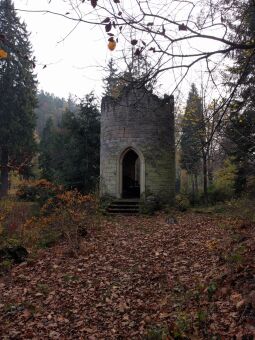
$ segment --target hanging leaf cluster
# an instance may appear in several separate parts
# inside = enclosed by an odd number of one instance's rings
[[[8,55],[8,54],[5,50],[5,49],[0,47],[0,59],[6,59]],[[4,34],[0,33],[0,41],[1,45],[3,42],[3,45],[6,41],[6,38]]]
[[[8,56],[8,54],[5,50],[1,49],[0,50],[0,59],[6,59]]]
[[[107,17],[101,22],[105,27],[105,32],[111,37],[108,40],[108,47],[110,51],[113,51],[116,47],[118,40],[118,38],[115,39],[115,34],[111,32],[112,28],[116,29],[117,26],[116,25],[115,21],[110,21],[112,20],[108,17]],[[119,27],[119,28],[121,32],[122,27]]]
[[[91,0],[91,4],[94,9],[97,5],[98,1],[99,0]],[[120,0],[113,0],[113,2],[117,4],[120,3]],[[83,3],[85,0],[82,0]]]
[[[112,37],[108,39],[108,46],[109,50],[113,51],[116,47],[116,42],[113,37]]]
[[[112,30],[118,28],[118,33],[122,32],[123,25],[128,25],[127,21],[123,23],[117,22],[123,18],[121,18],[123,13],[119,9],[119,5],[118,8],[118,14],[114,15],[113,14],[113,18],[107,17],[100,23],[104,25],[105,31],[111,38],[108,39],[108,47],[111,51],[115,50],[116,46],[118,42],[118,38],[114,38],[117,33],[112,33]],[[152,43],[147,44],[147,43],[141,40],[134,39],[130,39],[130,44],[136,47],[133,52],[135,56],[140,56],[145,49],[153,53],[160,52],[156,47],[150,45]],[[155,21],[150,21],[146,23],[146,30],[149,34],[154,28],[156,31]],[[189,30],[187,25],[183,23],[179,23],[181,24],[177,24],[177,29],[180,31],[187,31]],[[93,8],[96,8],[99,0],[88,0]],[[162,28],[159,33],[163,36],[167,35],[166,34],[166,29],[163,23]],[[119,0],[113,0],[113,3],[118,4],[122,2]],[[83,3],[86,0],[82,0]]]

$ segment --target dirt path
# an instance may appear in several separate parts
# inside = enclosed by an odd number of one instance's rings
[[[83,240],[81,254],[78,258],[68,257],[65,244],[40,252],[36,259],[15,267],[9,276],[0,279],[0,339],[144,339],[147,334],[147,339],[185,339],[218,339],[234,339],[233,336],[252,335],[255,328],[255,314],[245,297],[243,285],[247,283],[246,292],[255,290],[254,266],[247,269],[246,257],[251,255],[253,244],[250,238],[244,236],[242,241],[237,239],[250,232],[246,227],[240,232],[240,222],[226,219],[190,214],[178,215],[178,224],[167,224],[165,215],[149,217],[117,217],[104,220],[100,229],[89,231],[89,238]],[[240,244],[245,244],[245,249],[238,251]],[[251,322],[247,321],[248,317],[252,318]]]

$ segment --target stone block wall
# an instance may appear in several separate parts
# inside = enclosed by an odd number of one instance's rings
[[[175,156],[174,133],[174,101],[172,96],[166,96],[163,100],[159,98],[143,88],[138,89],[130,87],[126,87],[118,98],[104,97],[102,101],[101,114],[101,140],[100,163],[100,190],[101,196],[108,195],[121,198],[121,156],[126,149],[132,148],[137,152],[143,164],[142,168],[144,179],[144,185],[141,190],[148,194],[153,194],[159,196],[162,200],[173,201],[175,193]]]

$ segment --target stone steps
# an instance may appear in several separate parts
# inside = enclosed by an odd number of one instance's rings
[[[123,199],[124,200],[120,200],[114,201],[112,202],[107,209],[107,212],[111,214],[131,214],[129,215],[138,214],[139,212],[139,200]]]

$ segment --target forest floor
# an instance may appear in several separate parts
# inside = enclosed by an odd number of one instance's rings
[[[252,339],[255,334],[255,243],[254,224],[225,216],[188,213],[177,214],[177,223],[168,223],[166,214],[159,214],[151,217],[129,216],[104,217],[98,227],[88,230],[88,235],[82,239],[80,254],[76,257],[71,257],[64,242],[51,248],[42,250],[22,264],[14,266],[10,273],[0,278],[0,339],[7,339],[166,339]]]

